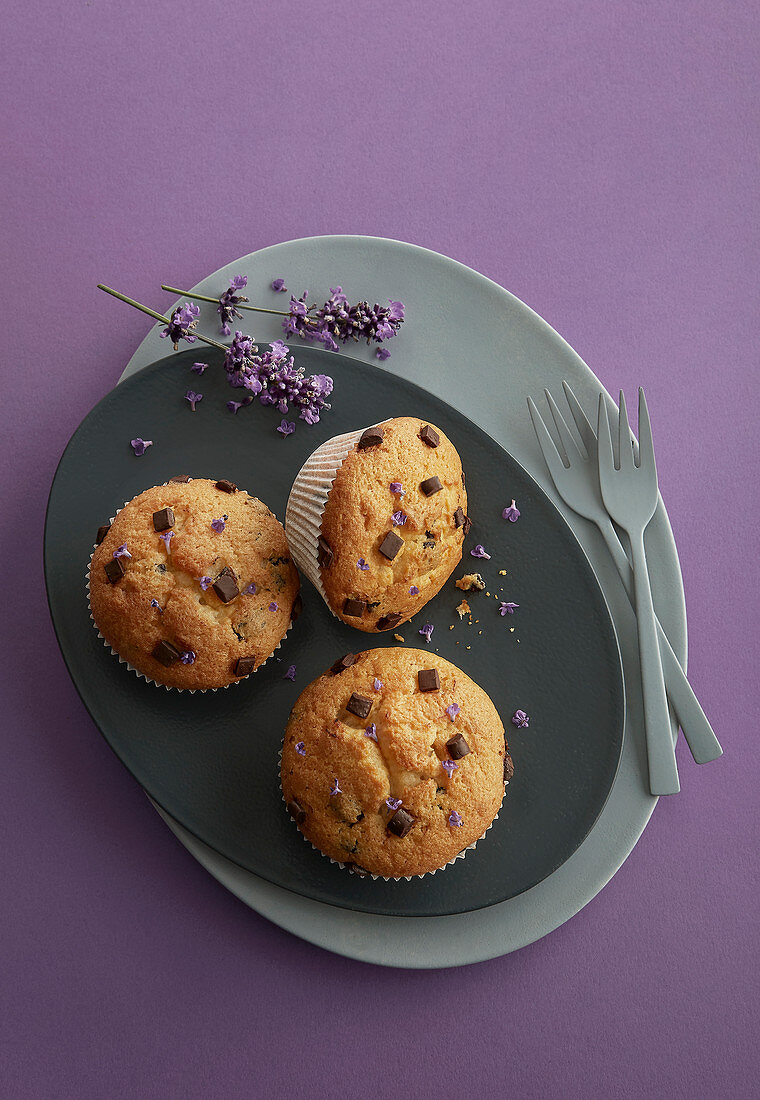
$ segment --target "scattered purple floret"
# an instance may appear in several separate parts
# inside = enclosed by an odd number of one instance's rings
[[[287,670],[283,677],[283,678],[291,681],[295,681],[296,673],[296,665],[290,665]]]
[[[416,585],[412,585],[409,590],[410,594],[415,595],[419,594],[419,589]]]
[[[425,637],[427,643],[429,644],[431,639],[432,634],[434,630],[433,624],[427,623],[417,632],[421,635]]]
[[[255,595],[257,591],[257,586],[255,582],[250,582],[243,590],[243,594],[248,594]]]
[[[208,366],[208,364],[200,362],[195,362],[197,363],[192,364],[191,369],[193,372],[199,375],[203,375]]]
[[[486,552],[484,548],[481,544],[477,544],[470,552],[471,556],[482,559],[490,560],[491,556],[490,554]]]
[[[236,414],[239,408],[252,404],[253,396],[249,395],[242,399],[242,401],[238,402],[231,400],[226,403],[226,406],[229,411]]]
[[[132,559],[132,556],[127,547],[126,543],[118,547],[113,553],[113,558],[119,558],[123,557]]]
[[[373,685],[375,691],[378,692],[382,690],[383,686],[382,682],[375,677]]]
[[[164,542],[167,553],[170,553],[170,544],[171,540],[174,536],[174,531],[170,530],[159,533],[159,538]]]
[[[189,389],[185,394],[185,398],[189,403],[192,411],[195,411],[197,403],[203,399],[203,395],[201,393],[197,393]]]
[[[453,773],[453,771],[457,769],[458,765],[454,761],[449,759],[441,760],[441,767],[446,771],[449,778],[450,779]]]
[[[276,602],[272,601],[269,605],[269,611],[272,612],[276,612],[278,609],[278,605]]]
[[[460,708],[458,704],[452,703],[444,710],[452,722],[453,722],[460,712]]]
[[[390,482],[390,491],[396,495],[401,496],[406,495],[401,482]]]
[[[215,532],[220,533],[225,529],[226,524],[224,518],[216,518],[211,521],[211,527]]]
[[[285,286],[285,282],[284,277],[277,277],[271,281],[271,289],[276,292],[287,292],[287,288]]]
[[[195,342],[198,338],[192,331],[197,324],[200,313],[200,307],[191,302],[186,302],[172,313],[167,327],[159,334],[161,338],[170,338],[173,344],[174,350],[178,350],[180,340],[185,340],[190,343]]]
[[[362,571],[369,571],[370,567],[363,557],[357,560],[357,568]]]
[[[283,438],[286,437],[295,432],[296,427],[295,422],[289,422],[284,417],[276,430],[281,434]]]
[[[508,614],[513,615],[515,610],[521,606],[513,602],[505,602],[501,601],[499,608],[499,612],[502,617]]]
[[[392,521],[393,525],[398,526],[402,526],[406,523],[407,519],[406,515],[403,511],[399,510],[392,514]]]
[[[378,348],[376,352],[376,356],[379,360],[383,361],[390,357],[391,353],[387,348]]]
[[[529,717],[524,711],[517,709],[511,720],[514,725],[520,728],[527,728],[529,725]]]
[[[182,653],[180,658],[182,663],[186,665],[190,665],[194,663],[196,659],[196,653],[191,650]]]
[[[153,441],[149,440],[144,440],[138,437],[131,440],[130,444],[133,449],[134,453],[137,457],[144,455],[147,448],[153,445]]]
[[[452,811],[449,816],[448,820],[448,824],[452,827],[459,827],[463,825],[463,820],[460,814],[456,811]]]
[[[376,725],[374,723],[366,727],[364,733],[367,738],[371,739],[377,743]]]
[[[513,498],[509,507],[504,508],[502,514],[503,518],[511,522],[516,522],[519,518],[521,514],[519,509],[517,508],[515,500]]]
[[[299,755],[304,756],[306,755],[306,750],[304,741],[299,741],[295,746],[295,750]]]
[[[330,795],[333,796],[343,792],[339,786],[337,777],[333,780],[333,784],[330,790]]]
[[[150,602],[151,606],[156,609],[161,613],[163,609],[161,608],[157,599],[153,598]]]
[[[213,583],[212,577],[208,576],[203,576],[198,578],[201,589],[205,592]]]
[[[403,800],[390,797],[385,800],[386,805],[394,812],[401,806]]]

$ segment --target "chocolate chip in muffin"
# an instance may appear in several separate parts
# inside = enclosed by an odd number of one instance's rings
[[[225,567],[221,572],[212,586],[214,591],[223,603],[229,603],[239,595],[239,589],[236,576],[233,570],[229,567]]]
[[[461,506],[456,509],[453,516],[455,527],[459,528],[465,525],[466,517]]]
[[[227,493],[233,493],[237,492],[237,486],[232,482],[226,479],[222,479],[215,482],[215,488],[220,491]]]
[[[306,812],[297,800],[298,799],[293,799],[287,803],[287,811],[297,824],[301,824],[306,818]]]
[[[430,496],[442,490],[443,486],[438,476],[437,475],[423,481],[420,485],[420,489],[425,496]]]
[[[181,658],[182,652],[171,643],[163,640],[157,643],[152,652],[152,657],[167,668]]]
[[[95,541],[97,546],[102,542],[110,530],[111,524],[109,523],[99,527],[97,533]]]
[[[318,545],[317,558],[319,566],[325,568],[329,568],[333,560],[333,551],[329,544],[321,535],[318,540]]]
[[[350,862],[346,862],[345,867],[349,872],[358,876],[359,877],[365,877],[370,873],[365,869],[356,863]]]
[[[353,598],[347,598],[344,603],[343,608],[343,614],[350,617],[362,617],[367,606],[365,601]]]
[[[416,820],[412,814],[402,807],[399,807],[387,823],[387,830],[399,838],[403,838],[407,836]]]
[[[435,691],[440,689],[440,677],[437,669],[429,669],[418,671],[418,684],[421,692]]]
[[[122,562],[121,558],[110,558],[103,568],[108,580],[112,584],[116,584],[124,575],[126,570]]]
[[[396,626],[401,620],[403,616],[399,613],[390,613],[377,620],[376,627],[379,630],[385,630]]]
[[[505,752],[503,774],[504,772],[504,781],[507,782],[514,776],[514,767],[513,762],[509,753]]]
[[[188,483],[191,481],[191,477],[187,474],[183,474],[174,476],[169,479],[169,483]]]
[[[295,622],[301,615],[303,608],[303,601],[300,592],[294,600],[291,611],[291,622],[295,623]]]
[[[330,669],[331,674],[336,675],[341,673],[354,664],[358,658],[358,655],[354,654],[346,654],[333,664]]]
[[[234,674],[239,677],[247,676],[248,675],[255,670],[256,661],[255,656],[243,656],[236,661],[234,668]]]
[[[372,700],[361,696],[353,692],[346,706],[346,710],[355,715],[361,719],[365,719],[370,713],[372,706]]]
[[[378,427],[373,427],[365,430],[359,440],[357,445],[359,450],[362,450],[379,445],[384,440],[384,433],[382,429]]]
[[[173,527],[175,523],[175,516],[172,507],[166,507],[156,511],[152,515],[154,530],[160,532],[167,530]]]
[[[446,747],[452,760],[460,760],[472,751],[462,734],[459,732],[447,741]]]
[[[380,553],[388,559],[393,560],[396,556],[404,543],[404,540],[393,531],[389,531],[378,548]]]
[[[419,434],[420,439],[431,448],[437,448],[440,442],[440,435],[429,425],[424,425],[420,431]]]

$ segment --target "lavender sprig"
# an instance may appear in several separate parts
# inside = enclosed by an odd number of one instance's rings
[[[243,315],[237,308],[241,303],[247,303],[250,299],[236,293],[247,285],[247,275],[237,275],[232,278],[229,286],[219,298],[217,312],[220,316],[220,331],[225,335],[229,335],[231,330],[231,322],[236,318],[242,319]]]

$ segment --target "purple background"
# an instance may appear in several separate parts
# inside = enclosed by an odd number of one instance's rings
[[[5,165],[2,187],[4,629],[0,637],[3,683],[1,1013],[5,1021],[2,1090],[11,1096],[378,1096],[746,1097],[756,1088],[757,870],[756,688],[757,548],[757,337],[758,19],[753,3],[540,2],[208,4],[45,0],[5,10],[0,87]],[[279,931],[226,893],[181,848],[96,732],[69,681],[49,623],[41,574],[41,538],[46,495],[59,454],[83,415],[114,383],[147,327],[138,314],[107,300],[93,288],[102,280],[158,307],[161,280],[187,286],[238,255],[281,240],[336,231],[402,238],[449,254],[499,281],[548,319],[612,390],[644,384],[652,409],[662,488],[681,554],[689,613],[691,678],[726,748],[723,760],[699,769],[679,747],[683,792],[661,804],[622,871],[584,911],[549,937],[511,956],[460,970],[419,973],[385,970],[335,957]]]

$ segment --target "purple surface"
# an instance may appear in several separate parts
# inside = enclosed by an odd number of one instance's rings
[[[190,0],[180,8],[134,0],[57,5],[48,0],[5,11],[0,82],[6,171],[0,181],[2,207],[4,600],[2,822],[2,1092],[12,1096],[472,1095],[482,1097],[746,1097],[756,1088],[757,862],[756,689],[757,420],[757,314],[758,22],[754,3],[474,2],[217,6]],[[662,488],[680,550],[689,610],[690,675],[725,747],[724,759],[699,769],[679,747],[683,793],[660,803],[638,847],[611,883],[581,914],[550,936],[512,956],[460,970],[420,973],[385,970],[333,957],[278,930],[228,895],[182,850],[95,731],[68,678],[53,637],[41,577],[41,536],[46,495],[59,454],[83,415],[115,382],[146,327],[138,314],[109,302],[93,288],[103,280],[156,307],[161,280],[189,285],[237,255],[280,240],[333,231],[398,237],[444,252],[486,273],[535,308],[569,340],[611,390],[644,384],[652,411]]]

